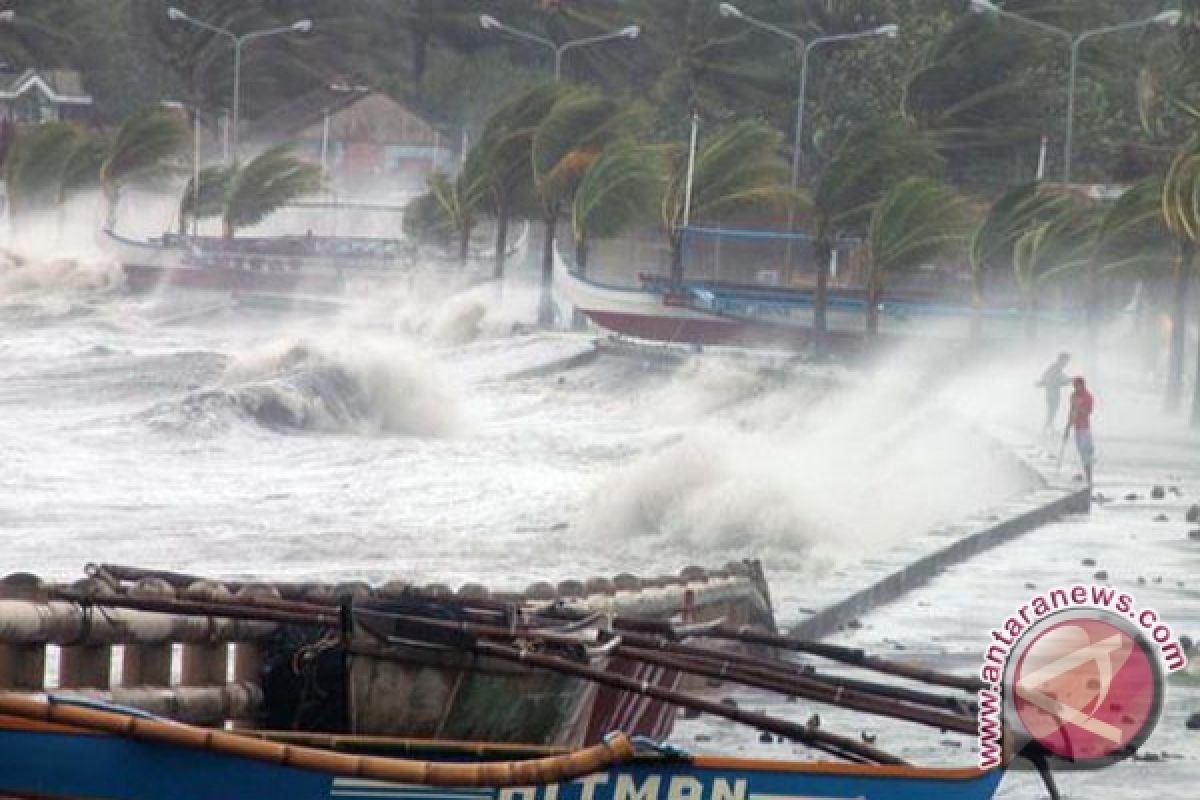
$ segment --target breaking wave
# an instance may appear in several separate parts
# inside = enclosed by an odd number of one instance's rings
[[[230,408],[269,429],[331,433],[451,436],[459,429],[460,420],[454,398],[426,360],[402,345],[372,343],[342,346],[295,340],[236,357],[227,367],[217,387],[193,392],[175,409],[178,426],[192,429],[221,426],[212,419]]]
[[[84,311],[88,303],[99,296],[112,293],[123,285],[123,274],[118,264],[109,260],[97,259],[55,258],[44,260],[27,259],[9,252],[0,257],[0,307],[11,309],[26,309],[49,316],[61,317]]]

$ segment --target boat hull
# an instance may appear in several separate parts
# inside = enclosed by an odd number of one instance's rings
[[[570,781],[510,787],[442,787],[376,781],[195,748],[104,734],[11,718],[0,718],[0,791],[6,795],[107,800],[213,800],[260,800],[277,797],[292,800],[327,800],[331,798],[391,798],[398,800],[657,800],[786,800],[848,798],[875,800],[986,800],[993,796],[1003,774],[999,771],[846,765],[825,763],[756,761],[706,757],[639,757]],[[450,762],[511,759],[514,752],[477,745],[456,747],[447,743],[409,744],[403,751],[406,757],[420,756]],[[387,743],[358,741],[357,749],[377,755],[387,751]]]

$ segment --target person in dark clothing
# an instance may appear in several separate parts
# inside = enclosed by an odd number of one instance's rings
[[[1035,386],[1043,388],[1045,395],[1046,414],[1043,426],[1043,432],[1054,430],[1056,426],[1056,419],[1060,402],[1062,389],[1072,381],[1065,373],[1065,368],[1070,359],[1069,354],[1064,352],[1059,354],[1056,360],[1045,370],[1040,379],[1036,382]]]

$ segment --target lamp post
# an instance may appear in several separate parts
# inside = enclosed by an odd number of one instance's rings
[[[810,52],[820,45],[836,42],[884,36],[892,39],[898,34],[899,28],[893,23],[862,31],[816,37],[806,42],[802,37],[792,32],[747,14],[730,3],[721,3],[718,8],[720,14],[725,17],[738,19],[749,25],[788,39],[796,46],[801,56],[801,72],[797,103],[797,112],[792,162],[791,184],[793,189],[798,187],[808,68]]]
[[[1076,34],[1068,30],[1004,10],[989,0],[969,0],[969,10],[974,13],[992,14],[1010,19],[1061,37],[1068,43],[1070,51],[1067,106],[1063,160],[1063,184],[1070,184],[1073,149],[1073,123],[1075,100],[1075,90],[1080,48],[1084,42],[1096,36],[1139,29],[1156,24],[1172,26],[1177,25],[1183,15],[1177,10],[1165,11],[1148,18],[1084,31]]]
[[[497,30],[550,49],[554,54],[554,81],[560,80],[563,56],[568,50],[618,39],[636,39],[640,33],[640,26],[630,25],[618,30],[605,34],[571,40],[561,43],[557,43],[545,37],[509,26],[493,16],[482,13],[479,18],[481,28],[485,30]]]
[[[306,33],[312,29],[312,21],[308,19],[301,19],[289,25],[236,34],[229,30],[192,17],[176,7],[169,7],[167,13],[169,19],[178,22],[185,22],[228,38],[234,45],[234,78],[232,111],[233,161],[237,160],[239,146],[241,49],[244,43],[251,40],[284,33]]]

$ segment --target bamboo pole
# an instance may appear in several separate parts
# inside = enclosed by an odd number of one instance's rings
[[[197,643],[261,638],[274,630],[271,620],[234,622],[224,613],[214,616],[138,612],[136,603],[144,603],[147,608],[170,608],[169,601],[147,598],[109,597],[90,597],[75,591],[54,590],[54,597],[72,599],[35,602],[23,600],[0,599],[0,643],[27,645],[72,645],[105,646],[117,644],[161,644],[173,642]]]
[[[520,761],[472,763],[452,763],[405,760],[337,753],[269,741],[222,731],[133,716],[112,711],[36,699],[8,693],[0,693],[0,714],[63,724],[87,730],[104,732],[140,740],[200,750],[341,776],[442,787],[496,787],[525,786],[573,780],[633,758],[633,743],[623,734],[612,735],[603,743],[560,755]]]
[[[153,714],[192,724],[219,724],[225,719],[247,716],[261,706],[263,697],[261,688],[254,684],[237,682],[218,686],[190,687],[124,687],[101,691],[89,689],[55,692],[55,698],[77,696],[92,700],[141,710]]]

